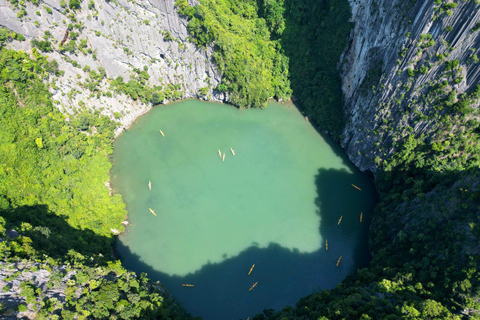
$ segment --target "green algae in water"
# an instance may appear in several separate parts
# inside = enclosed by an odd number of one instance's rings
[[[138,272],[147,272],[151,278],[161,281],[191,313],[209,319],[228,319],[245,318],[266,308],[280,308],[317,289],[330,288],[368,261],[367,236],[368,220],[374,203],[374,190],[368,178],[356,171],[337,147],[321,137],[294,107],[273,103],[264,110],[239,110],[225,105],[191,100],[155,108],[117,139],[114,150],[113,186],[125,199],[131,224],[120,238],[118,249],[126,266]],[[195,288],[182,288],[181,283],[193,283]],[[334,267],[340,255],[343,259],[339,267]],[[250,285],[258,281],[257,287],[249,292]],[[248,272],[254,262],[256,266],[249,277]],[[325,250],[325,240],[329,241],[329,251]],[[362,187],[362,191],[353,188],[352,184]],[[157,216],[150,214],[149,208],[153,209]],[[363,211],[363,222],[358,218]],[[153,189],[147,188],[150,180]]]

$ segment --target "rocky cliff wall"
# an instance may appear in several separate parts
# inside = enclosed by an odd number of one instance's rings
[[[15,49],[30,50],[32,39],[43,40],[46,31],[52,35],[48,39],[52,44],[54,51],[45,54],[59,62],[59,69],[66,72],[55,81],[62,84],[51,86],[50,90],[60,110],[67,114],[84,107],[93,110],[98,110],[116,120],[120,123],[117,134],[130,125],[137,117],[150,109],[152,105],[134,101],[125,95],[111,94],[106,78],[101,82],[100,91],[91,92],[84,84],[89,75],[84,66],[94,70],[103,67],[107,77],[114,78],[121,75],[126,82],[135,70],[147,70],[150,77],[148,81],[150,86],[160,85],[165,88],[169,85],[176,85],[177,97],[182,98],[195,97],[219,101],[224,99],[223,95],[216,95],[212,92],[221,79],[211,60],[212,49],[200,49],[188,41],[187,21],[177,14],[173,0],[130,1],[126,0],[110,1],[100,0],[90,1],[84,0],[78,10],[67,10],[68,3],[57,0],[39,1],[38,6],[26,1],[24,8],[26,15],[21,17],[22,5],[16,6],[5,0],[0,0],[0,25],[24,35],[27,41],[18,42],[14,41],[9,46]],[[77,47],[74,52],[60,51],[60,44],[70,26],[70,33],[65,44],[78,33],[76,41]],[[80,50],[81,40],[86,40],[86,46]]]
[[[352,20],[355,24],[348,40],[348,45],[341,59],[340,66],[343,81],[341,86],[345,96],[345,111],[347,115],[347,124],[344,130],[341,143],[352,161],[363,171],[369,170],[375,173],[378,163],[392,155],[395,150],[395,142],[400,141],[410,134],[417,136],[435,133],[436,121],[430,121],[423,116],[431,112],[435,104],[428,101],[432,86],[444,81],[448,82],[447,89],[453,91],[460,95],[465,92],[470,92],[478,83],[480,72],[480,65],[475,57],[478,52],[480,37],[476,27],[480,19],[480,5],[472,1],[442,1],[437,5],[433,0],[419,1],[385,0],[351,0]],[[459,64],[455,72],[446,72],[445,61],[459,60]]]

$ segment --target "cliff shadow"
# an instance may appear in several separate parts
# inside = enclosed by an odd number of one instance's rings
[[[64,258],[71,249],[83,255],[92,255],[101,253],[105,256],[109,256],[111,251],[111,245],[114,239],[97,234],[91,230],[87,229],[77,229],[70,225],[64,218],[49,210],[47,205],[35,205],[31,206],[21,206],[14,208],[0,210],[0,217],[4,218],[6,222],[5,225],[7,236],[13,238],[19,235],[29,237],[32,241],[29,245],[36,251],[40,253],[44,253],[53,258]],[[20,251],[15,254],[21,255],[27,255],[27,252]]]
[[[314,124],[323,130],[329,130],[336,138],[340,135],[345,124],[345,118],[343,110],[343,94],[341,88],[341,81],[339,69],[340,57],[346,46],[348,36],[353,25],[349,21],[351,14],[351,9],[348,0],[333,1],[329,0],[285,0],[284,5],[284,14],[285,28],[279,39],[284,53],[289,58],[289,71],[294,100],[299,102],[300,108],[304,114],[308,116]],[[258,0],[260,9],[263,5],[264,0]]]
[[[319,230],[322,240],[317,251],[309,253],[303,253],[296,249],[290,250],[272,242],[265,249],[255,245],[245,248],[242,252],[219,263],[208,263],[199,270],[184,276],[170,275],[158,270],[162,267],[151,266],[119,240],[116,246],[124,266],[137,272],[146,272],[151,279],[161,281],[164,285],[183,306],[187,311],[196,316],[201,316],[205,319],[245,319],[270,308],[278,310],[286,306],[295,304],[298,299],[315,291],[332,288],[359,267],[366,266],[369,259],[367,245],[368,224],[371,214],[366,212],[374,205],[365,208],[363,223],[358,222],[360,211],[350,215],[352,206],[358,209],[366,203],[375,201],[366,197],[370,195],[369,190],[374,190],[367,177],[355,175],[346,170],[320,169],[314,179],[317,189],[317,195],[315,202],[320,220]],[[352,187],[352,182],[366,189],[359,191]],[[339,215],[344,214],[344,221],[338,226]],[[329,242],[329,250],[325,249],[325,237]],[[343,259],[337,268],[336,264],[341,255]],[[254,263],[256,265],[249,276],[248,272]],[[195,287],[184,287],[183,284],[191,284]],[[363,198],[361,205],[354,202]],[[361,197],[355,197],[355,192],[361,193]],[[256,282],[257,286],[249,290]]]

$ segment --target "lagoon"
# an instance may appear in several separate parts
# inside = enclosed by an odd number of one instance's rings
[[[356,170],[339,147],[318,133],[292,104],[270,103],[266,109],[239,109],[225,105],[194,100],[181,102],[154,108],[139,119],[130,129],[119,136],[114,145],[112,176],[114,191],[122,194],[127,206],[129,226],[119,238],[117,249],[125,266],[138,272],[147,272],[152,280],[159,280],[192,315],[210,319],[246,319],[268,308],[279,309],[316,290],[332,288],[347,276],[368,263],[368,227],[375,200],[375,191],[370,178]],[[188,283],[195,287],[183,287]],[[254,269],[247,275],[254,263]]]

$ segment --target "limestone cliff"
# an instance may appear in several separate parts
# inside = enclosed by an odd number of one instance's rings
[[[436,121],[430,121],[423,116],[432,111],[434,104],[428,95],[434,85],[448,81],[447,89],[460,95],[465,92],[469,92],[478,85],[480,65],[477,56],[479,39],[478,24],[480,17],[479,5],[472,1],[433,1],[371,0],[357,1],[351,0],[352,19],[355,24],[348,40],[348,45],[342,57],[340,64],[343,82],[342,87],[345,97],[345,109],[347,121],[341,143],[352,161],[362,170],[376,171],[375,158],[377,162],[388,158],[395,151],[394,142],[403,140],[408,134],[413,134],[417,137],[424,133],[428,135],[435,133]],[[455,71],[448,72],[445,61],[459,60],[459,64]]]
[[[67,10],[67,2],[58,0],[49,0],[41,1],[36,5],[26,1],[23,14],[21,6],[16,6],[5,0],[0,0],[0,25],[25,36],[27,41],[19,42],[15,41],[10,44],[11,48],[29,50],[31,46],[30,41],[46,39],[52,43],[53,51],[45,54],[59,62],[59,69],[66,72],[56,80],[59,86],[53,84],[50,89],[61,111],[69,113],[83,106],[92,110],[98,110],[122,123],[116,133],[129,126],[137,117],[150,109],[152,105],[135,101],[124,95],[111,95],[108,91],[109,85],[106,79],[101,80],[100,94],[91,91],[84,85],[90,69],[105,68],[106,77],[111,79],[122,76],[126,82],[135,71],[147,71],[149,75],[148,84],[152,86],[172,87],[176,92],[176,98],[186,98],[195,97],[219,101],[224,99],[223,95],[214,95],[213,90],[221,80],[211,61],[212,48],[200,49],[188,41],[187,21],[179,15],[174,7],[174,0],[129,1],[125,0],[111,1],[100,0],[92,1],[84,0],[76,10]],[[59,50],[62,40],[67,44],[74,36],[78,47],[72,52]]]

